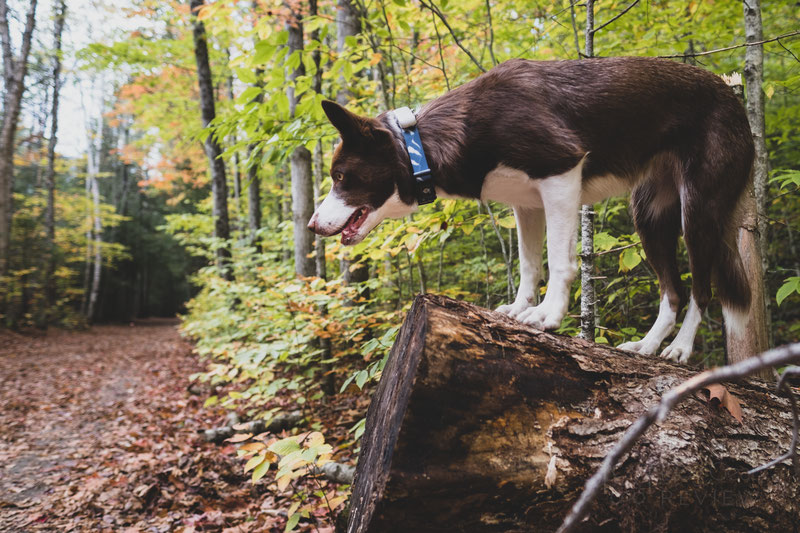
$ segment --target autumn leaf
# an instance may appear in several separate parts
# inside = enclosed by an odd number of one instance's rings
[[[245,441],[251,438],[254,435],[251,433],[238,433],[240,434],[236,434],[231,437],[227,439],[224,440],[227,442],[236,443]]]
[[[740,404],[737,398],[726,389],[723,385],[717,384],[713,384],[701,389],[709,394],[707,401],[708,404],[716,408],[723,407],[740,423],[744,420]]]

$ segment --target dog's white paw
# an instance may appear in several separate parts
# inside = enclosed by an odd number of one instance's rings
[[[634,341],[623,343],[617,346],[617,348],[623,350],[638,353],[644,355],[654,355],[658,347],[642,339],[643,340],[638,341]]]
[[[677,339],[661,352],[661,357],[681,363],[686,363],[691,355],[692,349],[692,345],[681,342]]]
[[[530,304],[524,301],[515,301],[514,303],[502,305],[497,308],[496,311],[507,315],[512,318],[518,318],[518,316],[526,310],[531,308]]]
[[[565,312],[561,312],[543,303],[538,306],[529,308],[517,316],[518,320],[537,329],[545,331],[559,328]]]

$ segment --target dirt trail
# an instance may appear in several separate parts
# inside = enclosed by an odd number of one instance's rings
[[[248,531],[258,524],[259,509],[252,507],[262,499],[255,496],[231,450],[208,445],[196,438],[197,430],[219,423],[201,408],[205,395],[195,396],[187,391],[189,375],[201,369],[188,344],[178,336],[176,321],[142,321],[133,326],[100,326],[84,332],[52,332],[39,338],[0,332],[0,531]]]

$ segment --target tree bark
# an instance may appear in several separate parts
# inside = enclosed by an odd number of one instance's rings
[[[359,12],[353,0],[337,0],[336,22],[337,36],[337,52],[342,55],[347,49],[346,41],[348,37],[355,37],[361,32],[361,25]],[[345,250],[339,265],[341,275],[346,284],[360,283],[369,279],[369,267],[357,257],[350,257],[349,250]],[[336,102],[344,107],[349,104],[352,94],[345,79],[341,76],[339,80],[340,87],[336,95]]]
[[[209,133],[204,142],[204,147],[211,171],[211,179],[213,202],[214,236],[226,242],[230,236],[227,200],[227,187],[224,162],[221,156],[222,149],[213,133]],[[204,24],[195,18],[193,24],[194,49],[197,68],[201,112],[203,125],[206,129],[215,117],[215,107],[213,83],[209,60],[206,34]],[[216,250],[216,259],[217,267],[224,278],[229,280],[233,279],[230,263],[231,254],[226,244],[218,246]],[[204,0],[190,0],[191,12],[196,13],[204,5]]]
[[[351,499],[348,532],[555,531],[583,488],[584,483],[627,428],[667,391],[695,374],[693,369],[661,359],[632,354],[583,340],[537,331],[498,313],[440,296],[418,296],[399,334],[369,408]],[[657,430],[648,430],[616,470],[581,531],[794,531],[800,511],[800,486],[787,462],[750,476],[744,472],[784,453],[789,447],[792,426],[788,400],[774,395],[772,385],[755,379],[726,387],[742,403],[743,421],[739,424],[728,411],[712,407],[704,397],[679,404]]]
[[[54,29],[53,74],[53,94],[51,108],[51,128],[47,151],[46,190],[45,230],[46,234],[48,255],[45,270],[45,287],[46,309],[43,322],[48,323],[52,321],[57,298],[57,291],[55,279],[56,257],[55,226],[55,150],[57,142],[59,102],[61,83],[60,75],[61,71],[61,60],[62,36],[66,13],[66,0],[62,0],[55,6]]]
[[[726,341],[728,362],[733,364],[763,351],[769,346],[769,316],[764,281],[765,265],[763,255],[763,241],[766,225],[759,215],[764,210],[764,193],[767,176],[767,154],[765,140],[764,104],[762,88],[763,76],[763,45],[746,46],[744,75],[746,96],[745,105],[755,146],[755,158],[753,170],[753,180],[740,203],[741,219],[738,233],[737,244],[751,287],[751,304],[748,314],[747,334],[741,337],[726,330]],[[743,2],[746,36],[748,43],[762,40],[760,0],[747,0]],[[733,90],[743,96],[741,84]],[[769,377],[765,372],[761,377]]]
[[[592,205],[583,205],[580,212],[581,228],[581,327],[580,337],[586,339],[594,341],[595,325],[595,310],[596,300],[594,282],[594,249],[593,244],[594,222],[594,213]],[[588,59],[594,56],[594,0],[586,0],[585,55]]]
[[[322,183],[324,178],[323,173],[324,164],[323,157],[323,151],[321,142],[317,142],[314,148],[313,157],[313,198],[315,210],[319,205],[319,199]],[[325,240],[319,235],[315,234],[314,239],[315,258],[316,276],[323,279],[327,279],[327,268],[325,254]],[[318,46],[312,54],[316,70],[313,77],[313,89],[318,94],[322,94],[322,77],[321,54]],[[318,4],[317,0],[310,0],[310,16],[318,16]],[[314,30],[311,35],[311,39],[318,42],[320,38],[320,30]]]
[[[316,264],[313,256],[314,248],[314,234],[308,230],[307,224],[314,212],[311,154],[305,146],[297,146],[290,157],[291,169],[292,203],[293,223],[295,272],[301,276],[309,277],[316,275]],[[303,50],[303,35],[302,14],[290,6],[290,16],[287,22],[289,56]],[[291,117],[295,117],[295,112],[299,99],[294,84],[299,77],[305,74],[302,60],[298,67],[289,74],[290,84],[287,90]]]
[[[28,60],[35,23],[35,13],[38,0],[31,0],[26,17],[18,58],[14,58],[8,22],[8,8],[6,0],[0,0],[0,43],[3,55],[3,72],[4,88],[2,122],[0,126],[0,278],[7,273],[10,251],[10,241],[12,224],[14,169],[13,159],[15,144],[15,135],[21,108],[22,98],[25,89],[24,82],[28,67]]]
[[[89,138],[87,160],[87,187],[91,197],[92,226],[91,233],[91,248],[93,252],[93,260],[90,291],[86,311],[86,317],[89,322],[93,321],[95,314],[97,300],[99,295],[102,267],[102,225],[100,209],[100,196],[98,178],[101,169],[104,129],[102,107],[96,125],[97,131],[89,130]],[[87,259],[91,260],[91,254]],[[86,269],[90,267],[89,262]]]

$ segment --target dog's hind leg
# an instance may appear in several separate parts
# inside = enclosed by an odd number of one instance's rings
[[[583,160],[576,167],[562,175],[552,177],[542,180],[539,186],[539,190],[545,213],[547,232],[548,264],[549,277],[546,294],[542,303],[519,314],[517,319],[538,329],[549,330],[558,328],[568,309],[570,287],[577,271],[576,248],[578,221],[578,212],[580,204]]]
[[[518,235],[520,266],[520,282],[515,301],[511,304],[501,306],[496,310],[515,318],[521,313],[534,305],[538,302],[537,294],[539,282],[542,278],[542,259],[545,224],[545,218],[543,209],[514,207],[514,212]]]
[[[675,188],[675,167],[665,160],[660,163],[654,164],[651,176],[634,189],[631,198],[635,224],[649,263],[655,271],[658,278],[661,297],[658,316],[648,333],[640,340],[621,344],[618,348],[651,356],[656,353],[664,339],[673,331],[678,313],[685,302],[685,292],[682,286],[677,263],[676,249],[681,226],[679,197]]]

